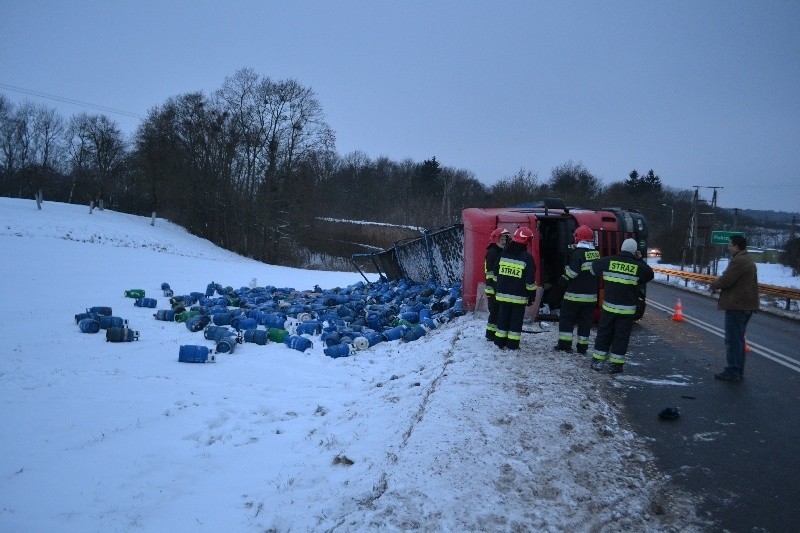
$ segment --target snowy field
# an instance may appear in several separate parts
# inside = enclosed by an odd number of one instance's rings
[[[234,354],[219,354],[217,364],[178,363],[179,345],[210,343],[181,324],[154,320],[154,309],[137,308],[122,292],[138,287],[159,300],[159,310],[169,307],[159,288],[166,281],[179,294],[203,290],[210,281],[237,287],[257,284],[300,289],[344,287],[362,280],[356,273],[307,271],[266,265],[226,252],[161,219],[152,227],[148,218],[49,202],[39,212],[34,201],[0,198],[0,286],[7,301],[0,311],[0,531],[30,532],[157,531],[687,531],[703,529],[687,499],[672,489],[639,439],[620,423],[613,404],[603,399],[609,377],[588,372],[583,358],[555,354],[556,330],[524,335],[520,353],[499,352],[484,340],[484,319],[465,315],[413,343],[385,342],[346,358],[326,358],[318,341],[305,354],[276,343],[240,345]],[[104,334],[80,334],[73,315],[102,304],[128,320],[142,338],[132,343],[106,343]]]

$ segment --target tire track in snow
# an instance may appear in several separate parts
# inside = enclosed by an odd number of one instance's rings
[[[453,363],[452,355],[454,350],[455,344],[462,338],[462,331],[458,330],[452,338],[450,343],[450,347],[445,354],[444,362],[438,375],[432,380],[423,397],[417,410],[411,418],[409,426],[402,435],[402,439],[397,452],[400,452],[405,449],[413,433],[415,428],[423,419],[431,397],[436,391],[440,382],[446,375],[449,365]],[[384,470],[381,474],[375,487],[373,487],[373,494],[359,502],[359,506],[368,507],[373,506],[377,500],[381,498],[388,488],[388,472]],[[389,453],[389,464],[396,464],[398,459],[398,453]]]

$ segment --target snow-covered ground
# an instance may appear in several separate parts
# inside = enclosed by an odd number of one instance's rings
[[[211,281],[238,287],[256,284],[300,289],[344,287],[361,280],[358,274],[299,270],[266,265],[226,252],[161,219],[152,227],[148,218],[49,202],[39,212],[34,201],[0,198],[0,288],[6,299],[0,317],[0,531],[406,531],[682,531],[703,529],[688,498],[676,491],[604,396],[609,377],[588,372],[583,359],[553,353],[556,331],[524,335],[520,353],[500,352],[483,339],[485,322],[480,316],[463,316],[413,343],[385,342],[346,358],[326,358],[319,342],[304,354],[280,344],[242,344],[234,354],[219,354],[217,364],[178,363],[179,345],[209,343],[179,323],[155,321],[152,309],[134,307],[123,291],[140,287],[167,309],[159,287],[167,281],[178,295],[201,290]],[[73,315],[102,304],[128,320],[142,338],[132,343],[106,343],[104,334],[80,334]]]

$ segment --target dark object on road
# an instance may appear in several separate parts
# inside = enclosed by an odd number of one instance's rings
[[[680,413],[678,407],[668,407],[659,412],[658,417],[663,420],[674,420],[680,417]]]

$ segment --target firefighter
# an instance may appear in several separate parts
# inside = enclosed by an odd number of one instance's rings
[[[604,298],[592,358],[591,369],[599,371],[604,370],[606,361],[609,363],[608,372],[614,374],[622,372],[639,296],[639,287],[653,279],[654,275],[652,268],[641,259],[642,255],[637,249],[636,240],[628,238],[624,241],[618,254],[595,260],[591,268],[594,275],[603,275],[604,285]]]
[[[517,229],[513,235],[512,240],[503,251],[499,259],[495,289],[495,297],[498,304],[497,327],[495,334],[495,343],[499,348],[519,349],[525,311],[525,307],[532,304],[537,287],[535,280],[536,266],[533,258],[527,250],[527,246],[533,237],[532,229],[523,226]]]
[[[597,303],[597,279],[591,270],[592,264],[601,256],[594,246],[594,231],[586,225],[580,225],[573,234],[576,246],[572,253],[563,273],[558,282],[559,286],[565,290],[563,297],[559,318],[559,333],[556,349],[567,352],[572,352],[573,334],[573,329],[577,324],[577,337],[576,348],[578,353],[586,354],[588,350],[592,316]]]
[[[495,286],[497,279],[496,274],[500,256],[508,241],[510,233],[507,229],[501,228],[494,229],[490,236],[490,243],[487,247],[484,263],[485,279],[485,293],[489,315],[486,330],[486,340],[495,341],[495,337],[498,305],[495,296]]]

